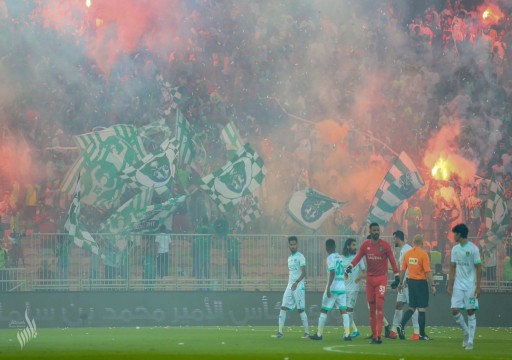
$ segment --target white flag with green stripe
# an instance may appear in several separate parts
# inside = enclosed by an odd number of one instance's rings
[[[156,233],[161,225],[165,223],[180,206],[183,206],[183,204],[189,195],[182,195],[176,198],[172,198],[160,204],[150,205],[135,214],[136,221],[130,224],[130,231],[137,233]]]
[[[106,129],[76,136],[73,138],[81,150],[81,156],[75,162],[67,174],[61,185],[61,190],[71,195],[71,184],[76,181],[78,174],[82,173],[82,185],[81,194],[83,203],[93,206],[102,211],[106,211],[117,205],[117,201],[124,190],[125,185],[120,177],[120,172],[127,167],[139,163],[146,154],[140,137],[136,128],[130,125],[115,125]]]
[[[194,133],[189,123],[181,111],[178,108],[176,111],[176,137],[177,143],[179,164],[181,165],[186,164],[190,165],[193,161],[195,156],[195,150],[194,145],[192,140]]]
[[[373,199],[369,210],[369,214],[367,219],[367,223],[371,223],[375,222],[384,227],[388,224],[393,214],[396,210],[403,202],[414,194],[414,193],[425,185],[416,167],[408,155],[403,151],[393,164],[380,185]]]
[[[100,250],[98,245],[90,233],[86,230],[79,224],[80,208],[80,176],[78,176],[75,194],[68,212],[68,218],[64,226],[69,235],[73,237],[73,241],[76,246],[85,249],[93,254],[100,255]],[[100,256],[104,259],[104,254]]]
[[[122,205],[100,226],[100,231],[106,233],[111,233],[115,234],[127,232],[137,223],[142,219],[144,213],[140,214],[144,209],[150,205],[152,199],[153,191],[151,188],[143,188],[141,192],[137,194]]]
[[[305,188],[307,189],[295,192],[290,199],[287,206],[289,216],[299,224],[314,230],[318,229],[326,219],[330,216],[340,207],[345,204],[329,197],[311,188]]]
[[[241,137],[236,127],[233,122],[229,122],[221,131],[221,138],[225,144],[227,150],[233,150],[237,151],[243,147],[243,142]]]
[[[501,238],[504,234],[504,231],[508,226],[510,222],[510,218],[506,200],[503,194],[503,190],[500,184],[495,181],[492,181],[489,186],[489,197],[486,204],[485,215],[485,222],[488,232],[496,235]]]
[[[217,171],[202,178],[202,183],[200,186],[213,200],[222,212],[229,211],[247,195],[252,194],[262,183],[264,179],[266,170],[265,171],[263,160],[255,151],[251,149],[249,143],[242,147],[229,162]]]

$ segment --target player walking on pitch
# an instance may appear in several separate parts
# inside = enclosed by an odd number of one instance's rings
[[[367,265],[366,288],[367,299],[369,306],[369,313],[370,321],[373,337],[371,341],[372,344],[382,344],[381,336],[384,314],[384,305],[387,282],[388,261],[390,262],[393,270],[395,279],[391,286],[392,288],[396,288],[400,282],[397,265],[392,251],[390,245],[385,241],[380,238],[380,226],[376,223],[369,224],[371,239],[363,242],[357,254],[345,271],[345,275],[347,280],[354,266],[356,266],[365,256]]]
[[[360,281],[366,277],[366,268],[364,261],[360,261],[352,270],[352,275],[345,281],[345,285],[347,301],[347,312],[350,321],[352,333],[352,338],[356,338],[360,335],[357,327],[354,321],[353,314],[357,301],[358,295],[360,288]],[[341,256],[343,268],[346,268],[354,258],[357,252],[357,248],[356,239],[352,238],[349,238],[345,241]]]
[[[304,280],[306,276],[306,260],[303,254],[298,251],[298,240],[296,236],[290,236],[288,239],[288,243],[291,254],[288,258],[289,279],[288,284],[283,296],[278,322],[279,326],[277,334],[273,335],[274,338],[279,338],[283,337],[283,330],[286,318],[287,311],[298,310],[300,317],[305,329],[305,333],[303,338],[309,338],[309,330],[308,319],[305,310],[305,293]]]
[[[403,310],[404,304],[409,304],[409,289],[405,284],[402,290],[397,293],[397,298],[396,302],[394,315],[393,320],[393,330],[398,328],[403,317]],[[403,232],[398,230],[393,233],[393,239],[395,246],[400,248],[398,267],[400,268],[402,264],[405,253],[412,249],[412,246],[405,241],[405,236]],[[420,336],[419,331],[418,312],[417,310],[412,314],[413,331],[413,335],[409,338],[412,340],[419,340]],[[399,336],[395,331],[391,331],[388,338],[395,339]],[[407,278],[407,270],[404,277]]]
[[[477,246],[467,240],[468,230],[466,225],[462,223],[453,227],[454,239],[458,244],[453,247],[451,254],[451,264],[447,289],[449,294],[451,294],[451,311],[457,324],[464,331],[463,347],[467,350],[472,350],[473,346],[476,327],[476,318],[475,311],[479,309],[478,302],[480,294],[480,288],[482,272],[480,254]],[[467,325],[460,310],[466,308],[468,317]]]
[[[329,254],[326,260],[327,274],[327,281],[326,288],[323,295],[321,312],[319,317],[317,333],[310,337],[313,340],[322,340],[322,334],[326,323],[327,313],[335,307],[337,307],[342,315],[345,335],[344,336],[344,341],[350,341],[352,340],[350,332],[350,319],[347,313],[347,301],[344,280],[344,270],[341,257],[336,251],[335,241],[332,239],[328,239],[325,244],[327,253]]]

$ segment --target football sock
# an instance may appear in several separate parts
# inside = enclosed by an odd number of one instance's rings
[[[418,312],[418,319],[420,334],[422,336],[426,336],[425,331],[426,317],[426,313],[424,312]]]
[[[401,310],[395,309],[395,311],[393,319],[393,327],[398,327],[402,319],[403,315],[403,311],[404,310],[400,309]]]
[[[414,310],[409,308],[404,314],[404,315],[401,321],[401,326],[404,328],[412,316],[414,312]]]
[[[351,332],[350,331],[350,318],[348,314],[346,313],[344,314],[342,314],[344,330],[345,336],[350,336]]]
[[[374,338],[377,338],[376,323],[376,307],[374,302],[370,303],[369,304],[369,314],[371,329]]]
[[[286,313],[288,313],[284,310],[280,310],[279,317],[279,333],[283,333],[283,328],[285,323],[286,317]]]
[[[382,333],[382,329],[384,317],[384,313],[383,309],[384,305],[384,299],[382,298],[377,297],[375,306],[376,308],[376,312],[375,310],[376,316],[376,320],[375,325],[376,333],[375,331],[376,338],[380,338]],[[388,324],[386,320],[387,325],[384,326],[386,326],[390,325]]]
[[[327,315],[326,313],[321,313],[319,317],[317,333],[318,336],[322,336],[324,327],[325,327]]]
[[[358,329],[354,321],[354,313],[352,312],[347,312],[349,316],[350,320],[350,324],[351,324],[352,331],[357,332],[358,330]]]
[[[384,315],[383,319],[383,323],[385,327],[389,326],[389,323],[385,317]]]
[[[468,343],[473,343],[476,329],[476,315],[474,314],[472,315],[468,315],[468,320],[469,336]]]
[[[457,314],[453,316],[456,322],[459,326],[464,332],[464,333],[468,333],[469,331],[468,327],[466,323],[462,314],[460,313]]]
[[[415,334],[419,334],[420,332],[420,327],[418,319],[418,310],[416,310],[412,316],[413,332]]]
[[[306,312],[301,312],[300,315],[301,320],[303,325],[305,329],[305,333],[309,334],[309,329],[308,318]]]

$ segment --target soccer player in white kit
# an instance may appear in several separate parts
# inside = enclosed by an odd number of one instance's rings
[[[459,243],[452,248],[451,257],[451,262],[447,292],[451,295],[451,311],[456,322],[464,332],[463,347],[467,350],[472,350],[476,327],[476,318],[475,311],[478,310],[478,299],[480,295],[480,288],[482,272],[480,255],[478,247],[468,241],[468,227],[462,223],[453,227],[454,239]],[[467,325],[460,309],[467,309],[468,320]]]
[[[317,333],[310,337],[313,340],[322,340],[323,330],[325,326],[327,317],[327,313],[335,307],[339,309],[343,319],[343,324],[345,333],[344,338],[345,341],[351,341],[350,326],[349,316],[346,311],[347,307],[347,302],[344,278],[344,269],[341,256],[336,251],[335,241],[332,239],[328,239],[325,244],[327,253],[329,254],[326,260],[327,276],[327,281],[326,288],[323,295],[321,311],[318,323]]]
[[[409,294],[408,287],[404,287],[402,291],[397,293],[397,297],[394,316],[393,319],[393,330],[398,328],[403,317],[403,310],[404,304],[409,304]],[[398,264],[399,268],[401,268],[404,256],[406,252],[412,249],[412,246],[405,241],[405,236],[403,232],[398,230],[393,233],[393,240],[396,247],[400,247],[399,260]],[[419,330],[418,313],[417,308],[412,317],[413,328],[414,330],[413,334],[410,338],[410,340],[419,340]],[[397,339],[397,333],[394,331],[390,331],[390,335],[389,338],[393,339]],[[405,278],[407,278],[407,272],[406,270]]]
[[[308,319],[305,310],[305,291],[304,280],[306,276],[306,260],[303,254],[298,251],[298,240],[296,236],[289,236],[288,241],[289,247],[291,254],[288,258],[289,279],[288,284],[283,296],[278,322],[279,326],[277,334],[272,337],[279,338],[283,337],[283,330],[286,318],[287,311],[292,311],[297,309],[305,329],[305,333],[303,338],[309,338],[309,330]]]
[[[345,280],[345,285],[347,300],[347,313],[349,316],[349,320],[352,332],[352,338],[357,338],[360,334],[353,318],[353,311],[356,305],[359,291],[360,291],[360,281],[366,277],[366,267],[364,261],[360,261],[352,270],[352,276]],[[346,268],[351,262],[357,252],[357,243],[355,238],[349,238],[345,241],[341,256],[343,267]]]

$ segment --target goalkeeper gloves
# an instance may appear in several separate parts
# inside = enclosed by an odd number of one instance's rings
[[[400,277],[397,275],[395,275],[395,279],[391,285],[392,290],[393,289],[396,289],[398,286],[400,282]]]
[[[352,271],[353,267],[350,263],[350,266],[349,264],[345,270],[345,276],[349,276],[347,275],[350,274]]]

